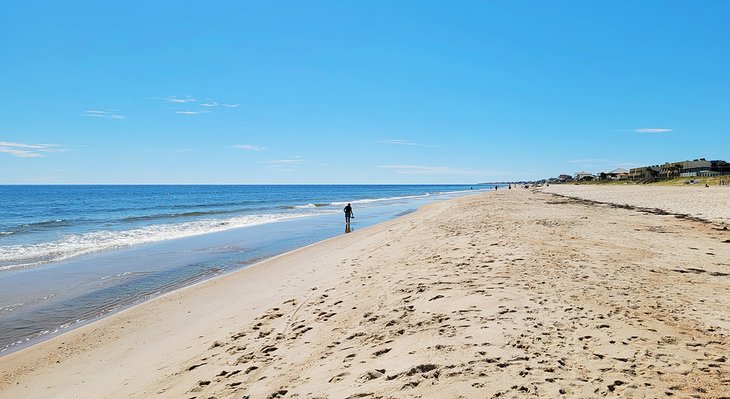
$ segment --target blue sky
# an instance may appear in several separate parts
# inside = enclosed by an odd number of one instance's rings
[[[413,1],[368,2],[118,1],[5,1],[0,15],[0,183],[469,183],[543,178],[582,170],[597,171],[699,157],[730,159],[730,24],[730,2],[722,1]]]

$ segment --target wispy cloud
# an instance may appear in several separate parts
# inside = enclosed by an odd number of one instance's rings
[[[58,144],[30,144],[10,142],[0,142],[0,153],[6,153],[16,157],[29,158],[44,157],[46,153],[56,153],[66,151]]]
[[[250,151],[264,151],[268,148],[264,147],[255,145],[245,144],[241,144],[237,145],[233,145],[232,148],[233,148]]]
[[[262,164],[265,164],[268,169],[278,172],[296,172],[295,166],[302,163],[304,161],[297,156],[290,159],[285,159],[273,160],[258,162]]]
[[[661,133],[670,132],[674,129],[662,128],[640,128],[635,130],[636,132],[641,133]]]
[[[210,111],[176,111],[175,114],[182,115],[195,115],[207,113]]]
[[[671,132],[674,130],[670,128],[638,128],[636,129],[625,129],[619,130],[617,131],[626,132],[647,133],[666,133]]]
[[[198,100],[189,96],[187,96],[184,98],[179,98],[176,96],[169,96],[164,98],[165,101],[173,103],[186,103],[197,102]]]
[[[566,163],[577,164],[589,164],[608,165],[623,166],[632,165],[636,165],[640,163],[634,162],[620,161],[616,160],[596,159],[577,159],[575,160],[566,161]]]
[[[93,110],[86,110],[82,112],[81,116],[101,118],[115,119],[119,120],[121,119],[125,119],[125,116],[120,114],[115,110],[97,110],[91,109]]]
[[[569,164],[574,164],[578,167],[587,169],[604,170],[606,171],[618,168],[632,168],[641,165],[641,163],[635,162],[619,161],[615,160],[597,159],[578,159],[565,162]]]
[[[274,165],[288,165],[299,164],[303,162],[302,160],[297,157],[296,157],[292,159],[287,159],[273,160],[265,161],[259,162],[263,164]]]
[[[220,104],[224,107],[231,108],[236,108],[240,106],[240,104]]]
[[[206,107],[214,107],[220,105],[216,102],[214,101],[210,101],[208,102],[199,104],[201,105],[199,106]]]
[[[437,146],[435,146],[426,144],[422,144],[400,139],[381,139],[383,140],[378,140],[378,143],[396,145],[415,146],[426,147],[430,147],[432,148]]]
[[[469,175],[473,176],[498,175],[505,173],[500,171],[487,171],[464,168],[458,168],[446,166],[432,166],[410,165],[383,165],[377,167],[392,170],[396,173],[401,174],[436,175]]]
[[[41,157],[44,155],[30,151],[11,148],[5,147],[0,147],[0,153],[6,153],[16,157],[28,158],[35,157]]]

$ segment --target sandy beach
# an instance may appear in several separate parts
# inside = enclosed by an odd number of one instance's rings
[[[626,187],[579,189],[566,186],[545,190],[505,190],[431,204],[403,217],[273,258],[250,268],[179,290],[0,359],[0,398],[441,398],[606,397],[651,398],[663,397],[730,398],[730,233],[727,229],[730,190],[669,187],[650,193]],[[612,202],[620,207],[586,201]],[[553,192],[584,200],[555,196]]]
[[[706,187],[699,185],[683,187],[673,187],[646,185],[626,185],[622,186],[610,185],[553,185],[542,189],[546,192],[557,194],[571,198],[575,198],[649,210],[656,209],[666,212],[704,220],[711,222],[730,225],[730,187]]]

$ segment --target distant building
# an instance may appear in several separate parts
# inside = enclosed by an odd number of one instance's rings
[[[683,167],[683,162],[673,162],[669,163],[666,163],[660,166],[659,176],[663,178],[671,178],[678,177],[682,173]]]
[[[716,172],[717,172],[721,175],[730,175],[730,163],[727,162],[722,160],[715,160],[711,161],[711,171]]]
[[[726,175],[730,174],[730,165],[728,162],[721,160],[708,161],[702,157],[698,159],[678,162],[670,162],[660,165],[656,165],[637,168],[632,168],[629,172],[629,179],[639,180],[661,178],[692,177],[700,177]]]
[[[559,175],[558,180],[561,182],[568,182],[573,181],[573,177],[569,175],[564,174],[560,174],[562,175]]]
[[[618,168],[606,173],[605,174],[606,178],[610,180],[625,180],[629,178],[630,172],[630,171],[622,168]]]
[[[594,175],[588,172],[577,172],[575,175],[575,180],[580,181],[591,181],[595,179]]]
[[[649,166],[636,168],[631,168],[629,174],[629,178],[635,180],[640,180],[654,178],[658,176],[660,168],[657,164],[653,166]]]
[[[710,176],[716,176],[730,174],[730,163],[720,160],[708,161],[703,158],[698,160],[682,162],[682,169],[680,173],[680,177],[694,177],[701,176],[705,177]]]
[[[660,173],[662,177],[670,178],[677,177],[687,177],[708,176],[719,175],[720,172],[712,170],[713,162],[702,158],[694,160],[670,163],[667,163],[663,165]]]

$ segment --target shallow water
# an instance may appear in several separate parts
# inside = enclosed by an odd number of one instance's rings
[[[423,198],[441,193],[465,190],[466,186],[382,186],[0,186],[0,270],[30,266],[67,259],[84,254],[274,222],[327,214],[339,213],[346,202],[352,202],[356,207],[391,203],[395,201]]]
[[[0,269],[0,350],[4,354],[172,290],[224,273],[241,269],[260,260],[344,233],[344,222],[340,206],[344,201],[332,197],[320,200],[329,205],[313,206],[316,211],[303,216],[270,220],[266,223],[219,229],[205,233],[118,246],[96,248],[76,255],[29,266]],[[447,193],[399,195],[391,187],[387,199],[371,198],[360,198],[359,203],[352,200],[355,211],[352,228],[356,230],[405,214],[428,202],[474,193],[479,190],[442,190]],[[56,234],[50,234],[50,243],[65,235],[79,235],[79,230],[62,234],[68,226],[58,224]],[[282,211],[307,204],[280,206],[307,201],[313,198],[300,198],[295,201],[276,201]],[[102,223],[107,229],[110,223]],[[177,226],[177,221],[169,223]]]

